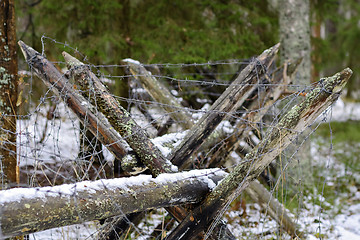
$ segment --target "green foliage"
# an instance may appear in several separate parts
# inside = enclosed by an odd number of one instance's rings
[[[359,90],[360,77],[358,73],[360,70],[360,51],[357,50],[358,43],[360,36],[360,29],[359,25],[360,17],[360,6],[358,1],[350,0],[339,1],[335,0],[329,0],[325,1],[317,0],[311,0],[312,24],[314,26],[321,24],[325,27],[325,38],[321,39],[315,38],[312,39],[313,51],[312,55],[321,60],[315,63],[315,68],[319,71],[324,71],[334,72],[344,67],[351,67],[354,73],[348,84],[348,97],[351,97],[352,90]]]
[[[344,142],[353,143],[359,143],[360,141],[360,125],[358,121],[348,121],[346,122],[331,122],[330,127],[331,125],[331,132],[329,130],[329,124],[324,124],[320,125],[318,129],[316,130],[316,134],[321,136],[324,137],[329,138],[331,137],[331,133],[332,131],[332,142],[335,144],[339,144]]]
[[[81,51],[90,58],[92,63],[111,64],[119,63],[122,58],[131,57],[146,63],[173,62],[204,62],[214,60],[234,58],[247,58],[259,53],[259,49],[265,49],[277,42],[277,16],[269,11],[266,2],[261,1],[259,5],[245,1],[182,1],[178,0],[170,1],[158,1],[153,0],[145,1],[110,1],[92,0],[64,1],[48,0],[31,7],[22,1],[18,1],[21,11],[32,16],[34,31],[27,31],[24,40],[32,34],[32,38],[38,39],[44,34],[60,42],[65,42]],[[56,49],[46,49],[51,56]],[[23,18],[27,14],[22,14]]]

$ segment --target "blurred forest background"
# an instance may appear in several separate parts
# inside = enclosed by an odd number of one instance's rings
[[[36,49],[42,49],[40,38],[44,35],[60,42],[65,42],[74,47],[82,53],[94,64],[120,64],[121,59],[130,57],[147,64],[158,63],[182,63],[205,62],[228,59],[246,59],[258,54],[260,50],[273,45],[279,41],[279,15],[278,11],[281,7],[276,0],[265,1],[261,0],[247,1],[236,0],[230,1],[219,0],[213,1],[184,1],[124,0],[112,1],[90,0],[67,1],[47,0],[22,0],[16,1],[18,39],[23,40]],[[360,36],[360,4],[358,0],[311,0],[310,5],[312,81],[317,81],[319,76],[330,75],[346,66],[350,67],[355,72],[348,86],[347,98],[359,99],[356,93],[359,88],[360,53],[357,49]],[[59,50],[54,48],[45,48],[47,57],[55,60]],[[19,60],[23,61],[22,55]]]

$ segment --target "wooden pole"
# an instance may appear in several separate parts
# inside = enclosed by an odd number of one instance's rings
[[[253,121],[258,122],[263,117],[270,107],[280,96],[290,82],[293,76],[296,72],[298,66],[301,61],[301,59],[292,63],[288,63],[274,71],[273,76],[269,83],[269,86],[265,93],[262,94],[260,101],[265,104],[255,114],[251,113],[246,114],[244,118],[248,121]],[[282,204],[272,197],[269,191],[265,188],[256,180],[250,184],[246,191],[254,201],[258,202],[264,209],[270,208],[268,212],[270,216],[274,219],[292,236],[296,234],[297,230],[296,225],[288,215]],[[211,163],[213,167],[219,167],[222,162],[231,157],[229,152],[235,151],[246,132],[251,130],[246,130],[243,121],[234,128],[238,131],[225,140],[225,144],[213,155]],[[142,67],[140,63],[134,60],[128,60],[124,62],[130,62],[131,73],[137,75],[143,87],[149,91],[154,87],[151,86],[162,86],[158,88],[163,90],[164,86],[151,75],[147,70]],[[151,96],[156,101],[171,102],[172,96],[159,91]],[[185,114],[185,112],[179,112],[180,118],[189,123],[192,128],[194,124],[189,119],[190,116]],[[250,104],[250,110],[256,110],[260,106],[255,106],[258,101],[254,100],[252,104]],[[206,139],[204,144],[209,141],[210,137]]]
[[[177,227],[168,237],[167,240],[180,239],[194,239],[200,236],[207,238],[232,201],[248,186],[250,182],[254,181],[259,175],[270,163],[278,155],[302,132],[325,110],[338,99],[345,85],[352,74],[351,69],[347,68],[333,76],[325,78],[320,80],[317,87],[311,91],[301,103],[293,107],[280,121],[253,150],[247,154],[243,160],[243,164],[239,164],[206,198],[203,203],[193,210]]]

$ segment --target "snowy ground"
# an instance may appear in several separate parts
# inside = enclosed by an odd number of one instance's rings
[[[19,128],[22,132],[19,136],[20,162],[20,167],[35,166],[38,172],[51,171],[40,167],[49,164],[54,164],[74,161],[78,153],[78,140],[79,124],[72,114],[60,104],[57,111],[59,117],[48,122],[48,129],[43,136],[46,120],[46,108],[39,109],[43,114],[32,115],[30,119],[19,121]],[[304,198],[304,206],[294,217],[301,228],[309,233],[307,239],[327,239],[360,240],[360,190],[355,186],[349,186],[349,194],[340,196],[337,204],[330,206],[319,192],[308,195]],[[232,231],[238,238],[253,239],[289,239],[288,235],[278,233],[278,225],[261,211],[256,203],[247,203],[245,217],[242,210],[233,210],[228,212],[226,217]],[[97,223],[92,222],[84,224],[53,229],[29,235],[31,239],[95,239],[94,235],[99,227]],[[360,120],[360,105],[356,103],[345,103],[340,100],[332,107],[332,114],[326,118],[332,121]],[[331,161],[332,171],[326,174],[328,178],[325,184],[336,184],[336,179],[339,175],[349,174],[348,170],[344,170],[344,166],[332,159],[325,156],[325,162],[318,154],[317,145],[312,145],[313,156],[316,156],[315,162],[322,163]],[[161,210],[151,223],[145,224],[138,229],[142,236],[141,239],[146,239],[146,232],[151,232],[151,228],[162,221],[163,215]],[[352,172],[353,176],[357,179],[359,184],[360,177],[359,172]],[[326,206],[331,209],[324,211],[324,206]],[[44,136],[43,142],[40,140]]]

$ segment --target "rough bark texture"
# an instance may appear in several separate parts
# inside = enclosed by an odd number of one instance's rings
[[[241,106],[254,90],[259,78],[261,79],[266,67],[272,62],[279,48],[279,43],[273,47],[265,51],[257,58],[252,61],[239,75],[211,107],[207,113],[192,127],[189,133],[182,142],[171,154],[170,159],[172,163],[183,168],[186,168],[189,162],[190,157],[200,146],[204,141],[214,130],[223,119],[227,117],[227,115]]]
[[[109,92],[105,86],[100,81],[90,70],[88,66],[85,65],[75,58],[64,52],[62,53],[69,67],[70,74],[83,92],[90,99],[91,103],[99,109],[106,117],[110,123],[121,135],[130,146],[137,154],[141,160],[151,171],[154,176],[156,176],[161,173],[172,172],[177,168],[172,168],[172,164],[168,161],[151,141],[144,130],[132,119],[130,115]]]
[[[193,210],[193,212],[186,217],[168,237],[167,239],[193,239],[206,233],[211,233],[213,227],[222,216],[230,203],[266,168],[274,158],[278,155],[327,108],[338,99],[344,86],[352,74],[351,70],[348,68],[331,77],[325,78],[320,80],[317,87],[308,94],[303,102],[293,107],[267,135],[251,152],[247,154],[243,160],[243,164],[239,164],[206,198],[202,204]],[[196,219],[196,221],[191,221],[191,219]]]
[[[310,40],[310,30],[309,15],[310,11],[309,6],[309,0],[279,0],[279,16],[280,32],[281,54],[282,62],[302,58],[303,60],[299,67],[299,70],[295,80],[294,84],[299,84],[304,86],[310,84],[311,72],[311,64],[310,53],[311,49]]]
[[[219,169],[207,170],[195,170],[188,173],[165,174],[153,179],[150,175],[127,178],[100,180],[92,182],[88,181],[62,186],[49,187],[28,189],[24,190],[20,188],[0,191],[0,207],[1,211],[0,218],[1,225],[0,238],[26,234],[47,229],[115,216],[155,208],[194,203],[199,202],[210,190],[211,184],[215,184],[227,174]]]
[[[1,188],[5,189],[16,185],[19,179],[16,155],[16,122],[17,82],[17,62],[16,43],[15,8],[13,0],[5,0],[0,2],[0,73],[0,153],[0,163],[2,166],[4,176],[0,176],[3,180]]]
[[[123,142],[119,135],[111,126],[107,121],[103,114],[99,113],[89,102],[89,101],[79,94],[68,81],[68,79],[56,69],[56,67],[39,53],[21,41],[18,42],[28,64],[32,70],[34,70],[38,77],[56,94],[57,94],[76,115],[83,124],[86,125],[89,130],[119,159],[120,159],[127,154],[126,146]]]

